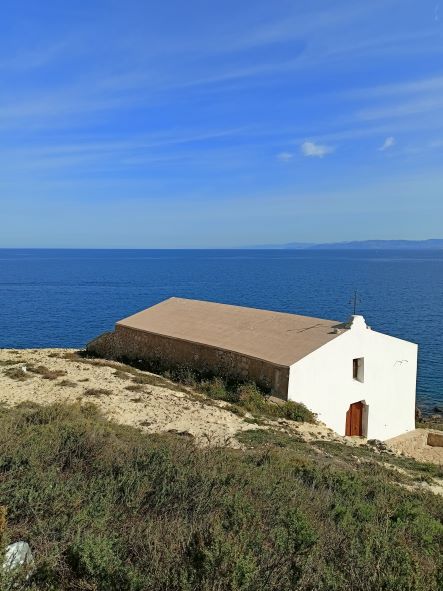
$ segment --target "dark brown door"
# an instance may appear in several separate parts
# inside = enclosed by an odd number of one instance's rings
[[[346,436],[363,436],[363,402],[357,402],[350,405],[349,409],[346,414]]]

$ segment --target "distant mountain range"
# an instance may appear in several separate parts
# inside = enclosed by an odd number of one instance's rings
[[[306,243],[294,242],[276,245],[259,245],[247,247],[253,249],[285,249],[308,250],[405,250],[422,250],[443,249],[443,239],[429,239],[425,240],[373,240],[355,241],[331,243]]]

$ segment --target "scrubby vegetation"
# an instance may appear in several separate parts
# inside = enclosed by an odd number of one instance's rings
[[[278,401],[271,399],[270,392],[264,390],[253,383],[197,371],[189,366],[179,365],[172,367],[164,364],[160,359],[135,361],[126,359],[121,360],[123,364],[96,358],[83,351],[77,353],[69,353],[65,355],[67,359],[100,365],[106,365],[115,369],[114,375],[121,379],[130,378],[135,385],[148,385],[161,386],[186,392],[182,386],[196,390],[215,400],[220,400],[230,403],[230,409],[237,414],[243,415],[247,412],[256,417],[281,418],[303,422],[315,422],[316,416],[302,403]],[[141,373],[140,370],[153,372],[159,375]]]
[[[54,380],[67,374],[67,372],[63,370],[49,370],[46,366],[40,365],[38,366],[28,365],[27,368],[28,371],[35,374],[40,375],[43,379]]]
[[[416,427],[419,428],[428,429],[439,430],[443,431],[443,416],[437,417],[430,417],[425,417],[420,420],[416,421]]]
[[[76,382],[73,381],[68,379],[62,379],[58,384],[59,386],[64,387],[71,387],[69,388],[75,387],[77,386]]]
[[[25,381],[32,378],[32,376],[28,372],[24,371],[22,367],[10,367],[5,370],[4,369],[4,373],[8,378],[19,381]]]
[[[283,418],[296,421],[314,423],[316,416],[303,404],[290,401],[279,401],[273,400],[254,383],[247,383],[229,384],[220,377],[216,377],[208,380],[197,383],[197,388],[211,398],[229,402],[242,414],[246,412],[258,417]]]
[[[12,409],[0,407],[0,523],[0,539],[3,544],[22,539],[30,543],[36,562],[29,581],[16,581],[14,589],[114,591],[213,591],[217,590],[254,591],[437,591],[443,589],[443,498],[426,493],[410,492],[411,479],[405,474],[383,467],[383,453],[330,444],[305,444],[284,433],[258,430],[239,435],[247,450],[195,448],[191,438],[171,435],[147,435],[134,429],[106,422],[92,406],[52,406],[43,408],[30,404]],[[4,590],[10,588],[5,579],[0,584]]]
[[[134,384],[149,385],[167,388],[166,389],[186,392],[186,389],[181,386],[180,380],[171,381],[166,371],[160,375],[155,375],[141,372],[140,370],[148,370],[147,364],[140,362],[135,362],[129,363],[128,359],[120,362],[98,358],[82,350],[77,352],[65,352],[60,356],[64,359],[73,362],[102,367],[109,367],[115,369],[113,375],[118,378],[124,380],[131,380]]]
[[[60,377],[66,375],[66,371],[62,370],[50,370],[46,367],[41,365],[37,366],[33,366],[32,364],[28,364],[21,367],[10,367],[3,372],[10,378],[20,381],[24,381],[38,375],[44,379],[55,380]]]
[[[86,388],[88,389],[84,390],[84,395],[87,396],[93,397],[108,396],[112,395],[112,391],[108,389],[100,388]]]

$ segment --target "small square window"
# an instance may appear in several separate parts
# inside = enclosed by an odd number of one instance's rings
[[[358,381],[360,382],[364,382],[364,358],[356,358],[354,359],[353,360],[353,379]]]

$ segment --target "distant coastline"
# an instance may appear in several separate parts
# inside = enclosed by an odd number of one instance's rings
[[[88,251],[168,251],[194,251],[253,250],[443,250],[443,238],[439,239],[409,240],[372,240],[329,242],[325,243],[311,242],[293,242],[278,244],[261,244],[236,246],[198,247],[136,247],[122,246],[100,247],[52,246],[28,246],[24,247],[8,246],[0,246],[0,251],[32,252],[37,251],[77,252]]]
[[[372,240],[354,241],[330,243],[311,243],[293,242],[284,244],[258,245],[250,246],[244,248],[251,249],[283,249],[306,250],[430,250],[443,249],[443,239],[428,239],[424,240]]]

